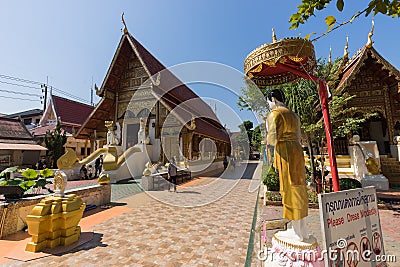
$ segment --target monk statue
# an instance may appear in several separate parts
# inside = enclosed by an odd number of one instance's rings
[[[115,143],[114,132],[114,125],[113,121],[105,121],[105,126],[106,126],[108,130],[107,135],[107,145],[113,145]]]
[[[306,183],[305,165],[303,151],[300,142],[300,121],[298,115],[286,107],[284,94],[280,89],[275,89],[268,94],[267,101],[270,107],[271,111],[268,115],[267,120],[268,128],[267,143],[275,148],[274,158],[273,162],[274,166],[279,173],[280,187],[280,192],[282,196],[283,210],[283,217],[292,221],[293,228],[283,231],[278,232],[275,236],[289,238],[296,241],[302,241],[309,238],[306,223],[306,218],[308,215],[308,197]]]
[[[145,122],[144,118],[140,118],[140,128],[138,132],[138,144],[145,144],[146,142],[145,124]]]

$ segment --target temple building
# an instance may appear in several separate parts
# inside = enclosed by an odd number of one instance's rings
[[[26,167],[33,168],[40,157],[40,152],[48,150],[45,147],[38,145],[32,136],[29,132],[21,119],[0,118],[0,170],[4,170],[5,168],[13,166]]]
[[[75,138],[74,135],[93,110],[95,107],[51,94],[43,114],[38,122],[38,126],[34,128],[30,129],[30,133],[42,144],[44,145],[44,137],[47,132],[52,132],[58,123],[60,123],[61,127],[65,132],[67,137],[67,141],[65,145],[66,148],[70,148],[74,150],[79,158],[83,158],[91,154],[91,143],[85,140]]]
[[[89,140],[92,147],[99,149],[106,147],[115,146],[119,157],[126,151],[140,144],[147,146],[147,152],[151,162],[167,162],[169,158],[173,156],[179,161],[194,161],[209,158],[220,162],[225,155],[230,155],[231,146],[229,136],[211,108],[164,66],[130,34],[125,26],[124,31],[104,80],[99,89],[96,85],[96,94],[101,97],[100,101],[75,134],[76,138]]]
[[[378,115],[370,119],[365,123],[359,133],[360,141],[376,141],[377,148],[380,156],[380,168],[382,172],[389,180],[391,186],[400,186],[400,143],[398,142],[400,139],[400,71],[384,58],[377,51],[373,46],[372,36],[374,27],[372,26],[366,45],[357,51],[352,58],[348,59],[348,42],[346,44],[342,61],[343,66],[339,74],[339,82],[334,92],[338,95],[346,93],[356,96],[347,103],[347,106],[355,107],[359,110],[367,112],[375,113]],[[350,147],[347,139],[335,139],[335,150],[338,155],[349,155]],[[343,161],[346,157],[350,158],[350,156],[342,156],[338,159]]]
[[[373,118],[366,123],[360,133],[361,140],[373,140],[377,142],[378,148],[380,154],[390,154],[391,150],[390,146],[394,144],[394,140],[395,136],[400,135],[400,72],[376,51],[371,41],[359,50],[348,62],[346,56],[342,59],[347,61],[339,77],[340,81],[336,89],[336,93],[340,95],[346,92],[356,96],[348,102],[348,105],[356,107],[367,112],[374,112],[378,113],[378,117]],[[347,151],[339,148],[338,151],[344,153]]]

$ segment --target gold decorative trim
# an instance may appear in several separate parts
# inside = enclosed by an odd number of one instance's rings
[[[104,96],[106,99],[110,99],[114,101],[115,95],[116,94],[108,90],[105,90]]]
[[[349,45],[348,44],[348,36],[346,36],[346,43],[344,49],[344,53],[342,59],[343,62],[346,63],[348,59],[348,54],[349,56],[348,49]]]
[[[124,12],[122,12],[121,19],[122,17],[122,22],[124,26],[123,32],[125,33],[123,34],[128,34],[128,32],[126,24],[124,18]]]
[[[317,241],[309,245],[294,244],[289,242],[284,242],[286,241],[280,240],[274,233],[273,239],[280,245],[284,247],[296,250],[296,249],[303,250],[310,250],[315,249],[319,246],[318,245]]]
[[[273,27],[272,30],[272,43],[276,43],[277,42],[277,38]]]
[[[301,65],[301,70],[310,73],[312,72],[316,64],[314,48],[313,44],[309,41],[301,38],[287,38],[272,43],[268,43],[261,46],[252,51],[246,58],[244,62],[244,71],[247,76],[251,77],[254,82],[259,86],[266,86],[285,83],[293,81],[299,78],[297,75],[287,72],[280,73],[276,75],[254,77],[254,74],[260,71],[263,66],[274,67],[278,62],[283,63],[291,60],[298,63],[308,58],[306,62]]]
[[[368,39],[366,45],[367,48],[372,48],[373,44],[372,37],[374,33],[374,19],[372,19],[372,26],[370,31],[368,35]]]
[[[374,47],[368,48],[364,47],[360,53],[354,60],[358,60],[353,64],[357,64],[356,66],[347,77],[345,81],[338,87],[336,89],[338,93],[343,93],[343,92],[350,84],[356,77],[357,73],[359,72],[361,67],[365,65],[365,61],[368,56],[368,52],[370,52],[370,54],[371,58],[375,59],[378,63],[382,64],[385,69],[389,71],[389,75],[392,74],[396,79],[396,80],[400,81],[400,71],[398,70],[385,59],[376,51]],[[350,61],[346,66],[342,72],[343,74],[347,69],[347,67],[354,61]]]

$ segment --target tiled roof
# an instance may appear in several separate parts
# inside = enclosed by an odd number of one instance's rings
[[[210,107],[188,87],[184,84],[159,61],[131,35],[128,33],[122,37],[117,51],[114,57],[113,62],[108,71],[108,73],[100,91],[100,97],[104,93],[105,85],[109,91],[116,86],[107,85],[108,75],[121,76],[121,68],[114,68],[114,64],[121,55],[119,52],[121,48],[126,49],[127,41],[129,41],[129,45],[139,59],[150,76],[154,75],[161,72],[161,76],[160,81],[161,85],[152,87],[154,93],[160,97],[163,103],[178,112],[180,117],[190,123],[192,116],[196,117],[196,127],[195,132],[215,137],[222,140],[229,141],[229,137],[226,130],[223,128],[218,119]],[[112,105],[103,99],[96,108],[96,111],[91,115],[94,116],[97,111],[102,112],[107,105]],[[86,130],[85,128],[90,120],[89,118],[79,131],[78,136]],[[165,94],[164,88],[175,88]],[[176,106],[180,107],[177,111]],[[181,104],[187,101],[187,104]]]
[[[25,117],[32,116],[41,115],[43,114],[43,110],[39,109],[30,109],[32,110],[28,110],[20,112],[7,115],[3,116],[6,118],[12,118]]]
[[[340,75],[340,81],[336,89],[339,93],[343,90],[352,82],[359,72],[361,68],[369,58],[374,60],[373,62],[382,66],[381,68],[386,70],[389,72],[389,76],[394,76],[398,82],[400,79],[400,72],[377,52],[374,47],[369,48],[363,47],[356,55],[351,61],[346,64],[342,71]]]
[[[130,34],[129,37],[134,46],[137,51],[138,55],[143,61],[145,66],[150,73],[151,76],[155,75],[161,71],[161,75],[160,80],[161,84],[158,88],[153,87],[153,92],[164,100],[173,110],[178,106],[183,108],[176,110],[181,117],[186,117],[193,112],[196,118],[196,126],[195,132],[215,137],[229,142],[229,137],[226,131],[219,122],[215,114],[212,110],[210,106],[206,103],[172,73],[161,63]],[[172,88],[167,95],[163,88]],[[190,121],[190,117],[185,119],[185,121]],[[182,105],[183,101],[187,103],[187,105]],[[185,116],[184,113],[190,113]]]
[[[33,136],[38,137],[44,137],[48,131],[52,132],[56,127],[56,124],[50,124],[52,125],[39,126],[35,128],[29,130],[29,131]],[[75,132],[77,127],[63,126],[61,127],[62,133],[64,130],[67,136],[73,135],[72,134],[72,133],[74,130]]]
[[[94,107],[86,104],[81,103],[64,98],[58,96],[52,95],[53,103],[57,116],[59,117],[62,124],[69,124],[82,125],[88,117],[92,111],[93,111]]]
[[[12,140],[16,141],[21,140],[33,140],[33,138],[26,128],[24,124],[18,119],[14,119],[4,118],[0,117],[0,139],[5,140]]]
[[[37,136],[43,136],[45,135],[47,131],[51,131],[50,132],[54,130],[56,126],[56,124],[52,124],[52,125],[39,126],[39,127],[31,129],[29,131],[32,135]]]

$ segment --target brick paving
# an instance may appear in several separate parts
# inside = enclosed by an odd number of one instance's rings
[[[201,186],[186,186],[178,187],[178,193],[163,191],[150,194],[144,192],[139,193],[132,189],[135,194],[118,200],[119,205],[124,205],[131,210],[93,226],[94,239],[78,248],[63,255],[54,255],[28,262],[9,261],[6,266],[90,266],[94,265],[117,266],[243,266],[245,262],[254,209],[257,197],[257,191],[252,190],[252,183],[260,182],[247,179],[238,179],[236,173],[230,172],[220,178],[209,180]],[[120,192],[129,189],[116,187]]]

